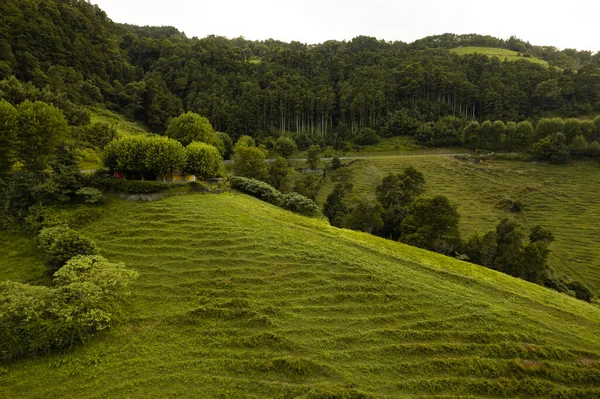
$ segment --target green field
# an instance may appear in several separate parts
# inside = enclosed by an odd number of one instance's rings
[[[600,183],[598,179],[600,167],[596,162],[578,161],[566,166],[532,162],[494,160],[481,163],[473,163],[451,157],[436,156],[377,157],[355,162],[348,168],[353,172],[354,196],[360,196],[375,192],[375,188],[386,174],[400,172],[408,166],[414,166],[424,174],[427,182],[425,196],[444,195],[457,205],[461,218],[460,228],[464,239],[476,232],[483,234],[495,228],[496,224],[504,217],[513,217],[527,227],[540,224],[550,229],[555,235],[550,262],[560,273],[583,281],[598,294],[600,294],[600,248],[596,243],[600,233]],[[500,208],[498,203],[505,198],[519,199],[527,206],[521,214],[510,213]],[[326,180],[317,199],[322,205],[333,186],[330,175]]]
[[[44,356],[0,367],[0,398],[181,398],[396,398],[400,397],[473,398],[507,397],[580,398],[600,397],[600,308],[566,296],[477,266],[361,233],[333,228],[323,221],[301,217],[241,194],[229,193],[217,195],[179,195],[148,203],[111,199],[102,217],[82,230],[97,242],[102,254],[112,261],[122,261],[141,274],[123,308],[123,323],[66,354]],[[0,276],[13,278],[15,263],[1,256]],[[27,241],[12,250],[23,251],[34,264]],[[438,164],[459,169],[467,166],[446,159]],[[485,166],[479,173],[483,176],[496,176]]]
[[[485,55],[489,57],[498,57],[502,62],[506,59],[509,61],[525,60],[531,62],[540,64],[547,67],[548,66],[548,62],[538,58],[534,57],[529,57],[519,56],[518,52],[506,49],[498,48],[480,47],[469,46],[465,47],[460,47],[454,48],[449,51],[460,55],[475,54],[475,53]]]

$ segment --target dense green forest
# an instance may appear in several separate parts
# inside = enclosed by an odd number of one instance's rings
[[[53,93],[64,93],[70,102],[76,104],[99,103],[145,123],[155,132],[164,133],[169,120],[187,110],[207,116],[215,129],[236,138],[244,134],[259,137],[282,131],[293,133],[301,149],[313,143],[338,146],[359,136],[368,128],[384,135],[399,134],[392,127],[399,110],[423,124],[450,115],[464,119],[513,121],[534,120],[550,116],[572,117],[593,116],[600,111],[600,53],[535,46],[514,37],[504,40],[487,36],[448,34],[424,38],[413,43],[389,42],[361,36],[347,42],[331,41],[315,45],[272,40],[256,41],[218,37],[190,38],[173,27],[140,27],[113,23],[99,7],[82,0],[7,0],[0,3],[0,78],[16,77]],[[548,62],[549,67],[524,61],[508,62],[481,54],[457,55],[449,50],[461,46],[498,47],[517,51],[525,57],[538,57]]]

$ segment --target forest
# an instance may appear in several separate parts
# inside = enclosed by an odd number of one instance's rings
[[[82,0],[6,0],[0,6],[0,79],[16,78],[52,93],[61,93],[66,101],[79,105],[98,103],[144,123],[154,132],[164,134],[170,119],[188,110],[207,117],[216,131],[225,132],[234,140],[245,134],[258,139],[283,133],[291,134],[302,150],[313,144],[342,147],[344,142],[354,141],[370,129],[381,135],[399,134],[392,127],[399,110],[421,124],[437,122],[440,118],[450,116],[469,121],[535,122],[544,117],[592,117],[600,111],[600,53],[533,45],[515,37],[505,40],[487,36],[447,34],[420,39],[413,43],[391,42],[360,36],[348,41],[330,41],[314,45],[273,40],[257,41],[219,37],[190,38],[173,27],[141,27],[114,23],[96,6]],[[488,46],[518,51],[524,60],[506,61],[480,54],[458,55],[449,50],[463,46]],[[527,61],[531,56],[546,61],[549,67]]]

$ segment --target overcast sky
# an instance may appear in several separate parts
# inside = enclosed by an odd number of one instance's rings
[[[188,37],[203,37],[213,34],[232,38],[242,36],[247,39],[256,40],[272,38],[288,42],[294,40],[306,43],[320,43],[330,39],[347,40],[359,35],[373,36],[385,40],[411,42],[422,37],[449,32],[458,34],[471,33],[487,34],[506,39],[513,34],[535,45],[550,45],[562,48],[573,48],[600,51],[600,0],[543,1],[535,0],[503,0],[499,1],[471,0],[363,0],[214,0],[210,1],[194,0],[90,0],[101,7],[113,21],[138,25],[173,26],[186,33]]]

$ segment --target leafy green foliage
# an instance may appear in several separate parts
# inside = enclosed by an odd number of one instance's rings
[[[168,137],[175,139],[185,146],[186,146],[193,142],[203,142],[211,145],[215,145],[220,141],[212,126],[207,118],[192,112],[188,112],[171,120],[165,134]]]
[[[68,261],[62,269],[55,274],[55,287],[34,286],[13,282],[0,282],[0,360],[7,361],[22,357],[71,347],[75,344],[83,342],[94,334],[111,326],[115,320],[115,312],[118,298],[123,294],[126,287],[138,276],[136,272],[126,269],[123,264],[110,263],[101,256],[77,256]]]
[[[317,168],[318,161],[320,160],[320,156],[321,150],[320,146],[316,145],[312,145],[308,150],[307,155],[307,159],[308,167],[313,170]]]
[[[171,174],[174,172],[183,170],[186,164],[186,149],[177,141],[168,137],[152,136],[148,139],[148,143],[145,151],[144,170],[157,175],[166,179],[166,175]]]
[[[286,159],[298,151],[297,145],[294,140],[290,137],[284,136],[280,136],[276,141],[274,145],[274,150]]]
[[[291,172],[291,168],[287,160],[283,157],[277,157],[274,161],[269,164],[269,184],[276,188],[281,190],[281,186],[283,181]]]
[[[346,217],[351,212],[346,200],[347,195],[351,192],[352,188],[351,184],[336,183],[332,192],[328,195],[325,203],[323,207],[323,213],[329,219],[331,226],[344,227]]]
[[[102,149],[103,148],[114,139],[117,137],[117,130],[115,126],[104,122],[96,122],[87,127],[85,136],[88,142]]]
[[[320,208],[318,206],[313,200],[300,194],[292,192],[293,193],[284,194],[282,198],[281,205],[282,208],[289,210],[293,212],[308,216],[317,216],[321,214]]]
[[[558,132],[559,133],[554,133],[542,139],[533,145],[532,151],[537,159],[548,160],[552,163],[557,164],[563,164],[569,162],[570,153],[566,141],[566,137],[564,133]]]
[[[218,149],[212,145],[200,142],[193,142],[186,147],[186,162],[184,170],[187,172],[195,175],[197,179],[204,180],[223,176],[224,172],[222,158]]]
[[[231,186],[235,189],[277,206],[281,206],[283,198],[283,194],[273,187],[263,181],[239,176],[233,176],[231,179]]]
[[[233,144],[232,140],[228,134],[221,132],[215,132],[218,138],[218,142],[216,146],[219,150],[223,159],[230,159],[233,154]]]
[[[3,100],[0,100],[0,177],[4,176],[9,171],[16,160],[18,151],[17,140],[17,110],[9,103]]]
[[[268,173],[268,167],[265,161],[265,152],[259,148],[251,146],[241,145],[241,138],[236,145],[234,151],[233,161],[234,163],[234,173],[238,176],[261,180],[266,180]]]
[[[383,226],[379,234],[384,237],[396,240],[402,235],[401,225],[408,208],[414,201],[419,196],[425,192],[425,179],[422,173],[412,167],[408,167],[402,173],[390,174],[384,177],[381,184],[376,187],[376,195],[384,210],[383,221]]]
[[[154,136],[128,136],[117,140],[113,140],[105,149],[103,153],[103,161],[105,166],[112,170],[117,170],[131,176],[139,176],[143,180],[146,174],[151,174],[163,176],[164,178],[175,171],[179,171],[183,169],[185,165],[186,155],[184,147],[177,141],[168,137]]]
[[[355,230],[366,232],[372,234],[376,232],[383,227],[383,221],[381,217],[383,212],[383,208],[379,201],[374,197],[370,197],[368,198],[363,198],[357,201],[347,216],[344,223],[346,227]]]
[[[99,189],[92,187],[83,187],[76,192],[77,195],[83,196],[86,204],[97,204],[103,201],[104,197],[103,193]]]
[[[38,236],[38,240],[39,246],[46,252],[46,266],[49,274],[53,275],[72,258],[79,255],[93,255],[97,254],[97,250],[94,244],[88,239],[76,231],[64,226],[48,227],[41,230]]]
[[[427,249],[442,253],[449,254],[455,251],[460,246],[460,235],[458,227],[460,217],[458,213],[456,205],[452,205],[446,196],[436,196],[432,198],[417,198],[408,209],[405,216],[402,221],[401,226],[402,233],[400,240],[405,243]]]
[[[46,168],[48,161],[53,154],[59,143],[67,138],[69,133],[67,122],[61,111],[57,108],[49,104],[38,101],[35,102],[25,101],[17,106],[18,116],[17,115],[18,131],[18,136],[20,152],[19,156],[23,162],[26,169],[32,171],[40,171]]]

